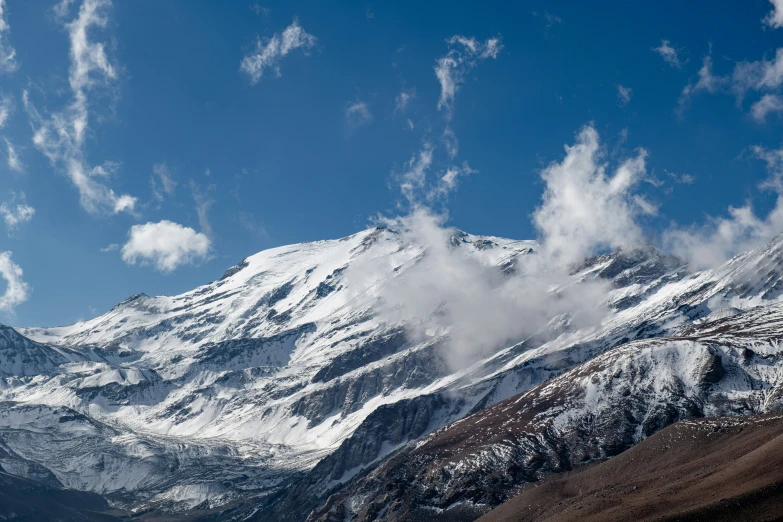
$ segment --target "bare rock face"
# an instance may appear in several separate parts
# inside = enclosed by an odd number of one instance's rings
[[[708,323],[693,331],[688,339],[667,338],[632,342],[611,350],[531,390],[440,429],[414,445],[409,446],[342,491],[331,496],[325,504],[310,515],[309,521],[347,520],[366,521],[380,519],[396,521],[424,520],[427,514],[473,520],[479,514],[510,499],[523,484],[537,481],[548,474],[566,472],[584,465],[614,457],[679,420],[718,415],[754,414],[770,410],[763,401],[783,370],[783,351],[774,348],[761,364],[748,361],[737,347],[716,347],[706,343],[700,336],[711,337],[715,325]],[[739,330],[755,320],[757,313],[734,316],[732,325]],[[768,343],[773,339],[762,335],[754,339],[754,343]],[[772,375],[766,374],[769,367],[779,368]],[[771,317],[778,317],[782,309],[776,308]]]

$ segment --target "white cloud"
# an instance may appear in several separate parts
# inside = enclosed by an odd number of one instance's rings
[[[402,90],[395,100],[396,105],[395,108],[395,112],[400,111],[405,112],[410,101],[416,97],[416,93],[415,89]]]
[[[0,98],[0,128],[4,128],[14,110],[14,104],[13,100],[10,96],[6,95],[2,95]]]
[[[419,152],[411,157],[404,165],[404,170],[394,176],[398,182],[400,190],[410,207],[415,209],[425,205],[443,201],[457,188],[461,179],[478,172],[470,167],[466,160],[460,165],[452,165],[434,175],[428,176],[428,172],[432,169],[435,149],[430,142],[425,142]],[[443,137],[452,160],[456,155],[456,138],[448,135],[449,127]],[[453,139],[453,143],[448,142]]]
[[[18,154],[13,144],[6,137],[4,140],[6,145],[7,155],[7,164],[10,169],[17,172],[24,172],[24,166],[18,156]]]
[[[209,253],[210,245],[210,240],[205,234],[197,232],[191,228],[167,220],[163,220],[157,223],[149,222],[142,225],[134,225],[129,232],[129,239],[121,249],[122,260],[129,264],[139,262],[143,265],[151,265],[163,273],[169,273],[181,265],[193,263],[205,259]]]
[[[632,95],[632,89],[619,84],[617,86],[617,94],[618,102],[620,106],[626,106],[630,102]]]
[[[458,154],[459,150],[459,142],[456,134],[451,127],[447,126],[444,131],[443,136],[444,143],[446,150],[448,154],[451,159],[455,159]]]
[[[153,165],[153,175],[150,180],[154,198],[159,201],[162,201],[164,197],[163,193],[171,197],[174,194],[177,184],[173,177],[172,173],[165,162],[161,162]]]
[[[774,58],[770,60],[764,59],[752,62],[743,61],[736,65],[732,77],[732,88],[740,100],[749,90],[771,90],[779,88],[783,83],[783,48],[778,48]]]
[[[279,61],[293,50],[301,48],[306,53],[316,45],[317,39],[313,35],[309,34],[299,25],[298,20],[294,19],[291,25],[286,28],[281,34],[276,33],[270,39],[262,40],[257,37],[255,48],[253,52],[244,56],[239,69],[250,76],[251,84],[256,84],[262,78],[265,69],[273,68],[277,76],[280,76]]]
[[[456,35],[448,39],[449,50],[447,54],[437,60],[434,70],[441,87],[441,93],[437,106],[439,110],[445,108],[450,116],[453,110],[453,104],[456,93],[463,82],[466,73],[475,67],[480,59],[496,58],[502,47],[499,37],[491,38],[482,43],[473,38],[468,38],[460,35]]]
[[[373,118],[368,106],[366,102],[358,100],[348,104],[345,110],[345,117],[349,124],[356,126],[361,126],[369,124]]]
[[[460,166],[453,166],[447,169],[445,173],[439,178],[434,186],[430,190],[427,196],[428,200],[432,201],[446,197],[456,189],[461,179],[470,175],[479,172],[469,167],[467,160]]]
[[[66,173],[79,192],[81,206],[94,215],[113,214],[123,211],[133,213],[136,198],[126,195],[118,195],[105,184],[106,167],[117,164],[105,163],[99,168],[89,166],[85,157],[85,137],[88,130],[90,99],[90,94],[99,88],[110,89],[118,76],[117,69],[109,61],[104,42],[90,40],[89,35],[93,35],[96,29],[104,29],[109,23],[107,12],[111,5],[110,0],[84,0],[80,6],[77,16],[71,21],[64,24],[69,34],[71,64],[69,74],[69,83],[73,96],[73,101],[61,111],[45,116],[41,115],[31,103],[27,92],[23,92],[23,101],[34,128],[33,144],[49,159],[51,164]],[[61,18],[67,15],[71,0],[63,0],[57,7],[56,12]]]
[[[751,91],[778,91],[783,85],[783,47],[777,50],[774,57],[770,59],[763,58],[757,61],[744,61],[736,64],[731,75],[717,76],[712,73],[712,61],[709,55],[704,58],[704,63],[698,74],[698,81],[689,83],[683,90],[679,101],[678,112],[682,113],[693,95],[699,91],[714,93],[720,91],[733,93],[737,99],[738,106],[742,106],[745,96]],[[758,123],[763,123],[769,114],[783,112],[783,98],[777,93],[767,93],[753,103],[750,110],[750,114]]]
[[[402,193],[410,203],[414,203],[417,199],[418,192],[423,188],[426,180],[426,173],[432,164],[433,158],[433,148],[429,143],[425,143],[422,149],[418,154],[413,156],[405,165],[406,169],[400,176],[400,188]]]
[[[688,174],[679,174],[667,171],[666,172],[667,174],[675,183],[680,184],[692,185],[696,180],[695,176]]]
[[[772,150],[757,146],[750,149],[757,158],[766,162],[769,176],[761,185],[762,189],[774,190],[777,194],[777,200],[772,210],[764,217],[757,216],[750,202],[740,207],[730,206],[726,217],[709,217],[705,224],[686,227],[673,227],[665,232],[663,238],[665,246],[679,256],[689,261],[693,268],[707,268],[717,266],[734,256],[769,241],[783,231],[783,149]]]
[[[10,251],[0,252],[0,275],[6,282],[6,290],[0,298],[0,310],[8,313],[12,313],[16,306],[27,300],[30,290],[28,284],[22,279],[23,275],[22,269],[10,259],[12,254]]]
[[[543,170],[542,177],[547,186],[543,201],[533,217],[540,234],[540,248],[534,253],[515,258],[515,273],[503,277],[497,267],[486,265],[464,246],[455,246],[454,237],[458,232],[445,226],[445,216],[432,213],[426,206],[416,206],[408,216],[380,220],[400,235],[409,257],[417,259],[415,263],[404,263],[402,272],[389,283],[388,271],[401,269],[389,263],[388,254],[380,247],[377,259],[372,253],[346,271],[348,286],[357,292],[378,292],[377,311],[381,320],[391,322],[404,321],[412,338],[428,338],[434,335],[445,335],[441,353],[449,365],[455,368],[465,368],[477,359],[534,334],[545,336],[547,324],[559,317],[573,327],[593,324],[609,313],[600,296],[605,295],[606,283],[599,280],[586,280],[576,285],[568,284],[571,265],[602,248],[630,247],[641,241],[641,231],[633,218],[644,211],[632,189],[644,175],[644,151],[621,164],[610,177],[606,175],[607,165],[602,162],[597,132],[589,126],[580,133],[576,146],[566,148],[566,157]],[[409,163],[411,178],[423,179],[422,169],[430,165],[427,148]],[[471,169],[465,164],[462,173],[450,169],[439,179],[444,186],[453,189],[459,177]]]
[[[772,11],[762,20],[764,24],[774,29],[783,27],[783,0],[769,0],[773,7]]]
[[[775,190],[778,194],[783,194],[783,148],[779,149],[770,149],[759,146],[754,146],[749,149],[755,157],[765,162],[769,176],[760,186],[763,189]]]
[[[661,40],[661,46],[652,48],[653,51],[657,53],[668,63],[673,67],[678,68],[682,68],[682,63],[678,55],[678,50],[671,45],[670,41],[666,40]]]
[[[447,363],[456,368],[464,368],[479,359],[534,334],[542,337],[561,334],[550,332],[548,325],[579,327],[595,324],[610,313],[603,300],[609,283],[587,278],[575,285],[570,275],[573,265],[606,248],[631,248],[645,241],[637,218],[657,210],[636,192],[637,185],[646,177],[644,149],[616,165],[610,165],[594,128],[588,125],[579,133],[576,144],[565,148],[565,157],[544,168],[541,173],[545,188],[541,203],[532,216],[539,235],[539,245],[534,252],[514,258],[515,272],[504,275],[494,266],[485,265],[462,241],[454,242],[456,231],[445,226],[446,216],[435,214],[424,205],[414,205],[410,215],[379,220],[400,235],[406,257],[417,261],[408,263],[390,262],[385,247],[378,246],[377,259],[372,252],[346,271],[347,287],[359,292],[378,292],[377,309],[380,319],[392,323],[403,320],[412,338],[430,338],[434,335],[443,335],[442,352]],[[425,171],[431,167],[430,148],[426,147],[406,165],[413,185],[426,186]],[[460,177],[471,170],[464,164],[461,172],[450,169],[438,180],[452,190]],[[398,273],[391,283],[388,274],[393,270]]]
[[[7,21],[7,5],[5,0],[0,0],[0,73],[11,73],[17,70],[18,66],[16,59],[16,51],[8,40],[8,35],[10,27]]]
[[[766,94],[751,106],[751,114],[756,121],[760,123],[765,123],[767,115],[773,113],[780,114],[783,110],[783,97],[776,94]]]
[[[20,225],[31,221],[35,213],[35,209],[27,204],[24,192],[19,193],[18,197],[13,191],[11,194],[11,200],[0,204],[0,213],[6,225],[9,235],[16,231]]]
[[[597,249],[604,248],[626,248],[642,243],[643,234],[635,219],[641,214],[650,214],[654,208],[641,197],[632,193],[633,189],[646,175],[645,165],[646,151],[640,148],[636,156],[621,163],[611,175],[607,175],[608,166],[604,161],[598,133],[591,125],[580,130],[575,146],[566,146],[566,157],[560,162],[552,163],[542,171],[541,175],[546,185],[542,205],[533,213],[533,221],[543,240],[542,246],[548,258],[563,266],[580,261]]]
[[[536,254],[516,257],[518,272],[505,278],[497,267],[485,264],[464,246],[456,246],[453,240],[458,231],[445,226],[445,216],[434,214],[425,208],[419,208],[407,216],[382,220],[385,225],[400,235],[407,256],[417,260],[397,268],[390,264],[385,251],[380,246],[376,257],[372,250],[360,263],[353,263],[346,272],[347,286],[357,292],[378,292],[376,311],[382,320],[391,323],[404,322],[411,338],[424,340],[436,335],[445,337],[438,348],[446,363],[455,369],[465,368],[480,358],[519,341],[534,333],[542,335],[542,329],[555,317],[567,315],[571,325],[591,324],[607,311],[598,296],[603,284],[590,282],[558,288],[568,277],[567,272],[550,266]],[[395,278],[389,277],[391,270],[400,271]]]
[[[665,232],[663,240],[667,248],[680,257],[687,260],[693,268],[699,269],[717,266],[734,256],[770,240],[783,230],[783,202],[779,197],[774,208],[764,219],[758,217],[750,204],[740,207],[728,207],[728,217],[710,217],[705,225],[688,227],[675,227]]]
[[[707,55],[703,59],[702,67],[698,70],[698,80],[694,83],[688,83],[682,92],[678,104],[678,112],[681,114],[689,103],[691,98],[696,92],[705,91],[712,93],[716,92],[725,82],[725,78],[716,76],[712,72],[713,65],[711,56]]]

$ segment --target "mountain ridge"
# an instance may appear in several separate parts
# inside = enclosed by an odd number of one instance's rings
[[[579,325],[564,314],[462,367],[453,368],[446,357],[452,333],[448,328],[422,332],[404,321],[390,321],[377,312],[386,285],[393,285],[427,258],[428,247],[388,228],[373,228],[341,239],[278,247],[246,258],[217,280],[177,296],[133,295],[99,317],[60,328],[20,328],[5,360],[45,361],[29,371],[13,365],[0,386],[0,441],[23,461],[9,466],[33,477],[49,473],[62,485],[100,493],[120,509],[178,514],[229,510],[235,519],[302,520],[330,520],[339,510],[362,519],[349,505],[363,494],[369,505],[397,506],[391,496],[385,504],[374,488],[399,459],[490,410],[512,396],[541,393],[571,374],[578,383],[591,378],[623,381],[628,390],[639,390],[638,371],[653,372],[676,411],[645,401],[612,386],[591,391],[613,408],[628,409],[646,421],[622,423],[628,438],[593,444],[596,459],[619,453],[663,427],[689,415],[761,413],[778,407],[777,345],[783,332],[778,300],[783,286],[783,241],[779,238],[711,270],[691,273],[683,262],[647,246],[595,256],[574,267],[555,293],[599,281],[607,314],[598,324]],[[452,231],[446,237],[449,254],[486,268],[495,278],[525,278],[523,256],[536,256],[539,244]],[[487,508],[508,498],[521,483],[575,465],[568,458],[559,465],[520,475],[491,495],[460,500],[464,509],[478,516]],[[578,439],[552,437],[549,446],[526,446],[507,451],[523,460],[537,453],[550,459]],[[589,387],[565,387],[546,411],[572,411]],[[714,391],[730,380],[748,393],[724,397]],[[606,374],[608,364],[637,368],[622,378]],[[437,495],[410,510],[445,509]],[[546,420],[546,426],[568,426],[582,417],[576,417]],[[418,463],[443,470],[439,459]],[[681,390],[705,398],[696,405]],[[63,438],[74,440],[70,448],[58,444]]]

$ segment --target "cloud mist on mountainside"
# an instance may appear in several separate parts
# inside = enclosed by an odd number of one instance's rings
[[[360,293],[378,285],[377,314],[382,321],[405,324],[411,337],[419,340],[446,334],[444,360],[454,369],[464,368],[502,348],[533,335],[556,335],[559,326],[578,328],[598,324],[612,313],[607,304],[608,282],[595,279],[574,280],[573,269],[594,254],[620,249],[629,250],[653,243],[685,260],[694,270],[714,267],[742,252],[768,241],[783,229],[783,151],[754,147],[753,156],[766,162],[771,176],[761,187],[778,193],[777,205],[765,216],[757,216],[750,204],[727,209],[727,216],[705,218],[705,223],[688,226],[672,224],[654,242],[644,234],[643,218],[658,216],[658,207],[642,195],[640,182],[655,180],[647,171],[647,150],[640,148],[623,159],[607,152],[592,122],[578,131],[573,145],[565,145],[565,155],[543,168],[539,174],[544,186],[540,203],[530,216],[539,241],[533,253],[517,256],[513,273],[504,275],[498,267],[485,265],[465,249],[453,246],[457,231],[447,225],[448,213],[444,206],[462,178],[478,173],[466,161],[458,162],[459,142],[451,124],[456,112],[456,95],[466,73],[488,58],[496,59],[503,46],[499,37],[482,42],[474,38],[457,35],[447,39],[448,53],[436,60],[435,73],[442,91],[437,107],[443,118],[441,141],[425,138],[420,149],[392,176],[404,199],[400,216],[379,216],[376,220],[399,234],[406,248],[416,249],[418,259],[395,278],[383,278],[396,268],[381,254],[350,266],[346,273],[350,286]],[[679,104],[682,111],[696,91],[716,92],[730,84],[755,88],[770,62],[738,65],[732,81],[714,76],[707,55],[697,83],[686,86]],[[683,66],[676,49],[665,40],[655,49],[673,67]],[[632,90],[618,85],[618,95],[623,106],[630,102]],[[435,157],[443,150],[451,166],[437,171]]]
[[[540,172],[546,187],[540,205],[531,216],[540,236],[534,253],[517,257],[513,274],[504,275],[498,267],[484,264],[465,249],[454,247],[451,240],[457,231],[446,226],[447,214],[436,212],[420,201],[429,201],[433,188],[444,186],[439,178],[428,184],[424,179],[426,168],[421,173],[415,194],[408,185],[401,188],[413,202],[409,214],[390,218],[379,218],[379,222],[399,233],[404,244],[421,250],[420,259],[399,276],[380,285],[377,311],[381,320],[409,325],[409,335],[418,339],[447,332],[446,362],[453,368],[463,368],[498,349],[542,331],[551,321],[566,322],[572,327],[584,327],[598,322],[610,312],[603,299],[609,284],[600,280],[588,280],[572,285],[571,271],[576,263],[601,250],[633,247],[644,240],[636,220],[639,215],[653,212],[654,208],[633,191],[644,176],[646,151],[642,150],[612,168],[607,162],[596,131],[591,125],[580,131],[575,145],[566,147],[566,154],[562,161],[552,163]],[[346,274],[350,286],[364,290],[377,274],[394,270],[382,256],[369,256],[372,261],[350,267]]]
[[[609,282],[596,279],[573,280],[573,269],[594,254],[620,249],[633,249],[650,243],[640,223],[645,216],[657,216],[657,208],[639,193],[640,183],[648,178],[646,166],[647,150],[641,149],[618,161],[612,161],[593,125],[587,125],[578,132],[574,145],[565,145],[565,155],[539,172],[544,186],[541,202],[530,217],[538,233],[538,244],[533,253],[517,256],[513,273],[504,275],[498,267],[485,265],[464,248],[455,247],[452,240],[458,232],[447,225],[448,213],[433,209],[433,193],[444,199],[453,188],[444,185],[442,175],[430,175],[433,151],[430,146],[408,163],[409,172],[399,178],[401,191],[410,204],[408,213],[376,220],[399,234],[406,247],[420,250],[419,259],[396,278],[381,279],[376,310],[381,321],[406,324],[410,337],[419,340],[446,333],[444,360],[454,369],[466,368],[479,359],[533,335],[557,335],[556,325],[580,328],[598,324],[612,313],[606,302]],[[688,227],[673,225],[663,232],[660,249],[675,253],[696,269],[715,267],[731,257],[772,239],[783,227],[783,201],[781,197],[766,217],[757,217],[750,205],[729,209],[726,217],[708,218],[704,224]],[[348,268],[349,286],[363,290],[378,282],[378,274],[389,273],[396,268],[380,254]],[[768,163],[771,176],[764,186],[779,193],[783,152],[758,149],[753,152]]]

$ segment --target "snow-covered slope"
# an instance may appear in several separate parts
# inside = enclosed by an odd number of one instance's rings
[[[352,288],[344,273],[351,264],[382,257],[390,270],[374,276],[378,283],[399,273],[422,255],[422,247],[403,243],[397,233],[379,227],[337,241],[323,241],[268,250],[250,257],[228,270],[222,279],[176,297],[133,296],[98,318],[64,327],[19,329],[27,338],[20,346],[35,347],[50,358],[35,353],[36,368],[16,370],[2,392],[3,400],[60,410],[65,407],[115,431],[124,440],[142,439],[155,446],[155,458],[171,454],[171,444],[183,445],[199,459],[200,470],[170,474],[165,466],[152,466],[143,482],[126,484],[127,474],[98,473],[80,487],[97,492],[133,492],[138,499],[184,500],[187,507],[206,500],[223,502],[231,498],[231,487],[217,486],[215,476],[224,477],[200,457],[203,447],[216,448],[244,460],[263,480],[249,479],[241,487],[260,491],[278,485],[266,476],[306,470],[335,449],[378,407],[419,395],[448,373],[434,351],[437,339],[416,344],[407,340],[403,325],[382,323],[374,315],[375,292]],[[499,270],[513,262],[515,256],[528,253],[536,243],[456,234],[452,246]],[[69,470],[40,445],[43,455],[27,455],[66,482]],[[59,433],[62,427],[52,419],[51,433]],[[33,374],[46,374],[36,379],[18,379]]]
[[[783,241],[779,240],[738,257],[715,270],[692,274],[675,258],[659,255],[652,247],[598,256],[575,268],[565,287],[601,279],[609,284],[601,299],[610,310],[603,319],[581,328],[558,316],[534,335],[516,339],[466,368],[456,369],[444,361],[443,348],[448,342],[449,329],[412,334],[408,324],[386,320],[377,310],[382,291],[427,256],[427,249],[386,228],[376,228],[346,238],[270,249],[245,259],[216,281],[175,297],[136,295],[95,319],[59,328],[0,329],[0,441],[9,454],[0,463],[4,471],[66,487],[102,493],[119,506],[173,510],[244,503],[249,511],[273,520],[303,520],[311,510],[402,448],[441,427],[568,372],[614,353],[632,367],[643,363],[639,346],[649,346],[655,354],[646,369],[665,379],[670,372],[689,386],[699,384],[681,377],[720,346],[746,347],[763,359],[764,350],[749,347],[762,343],[773,356],[782,324],[772,312],[783,288]],[[505,277],[525,277],[513,272],[518,256],[536,255],[537,243],[453,232],[448,247]],[[777,378],[775,359],[764,359],[747,379],[768,384]],[[748,410],[749,397],[738,392],[725,398],[723,412]],[[747,330],[720,326],[741,316]],[[591,393],[596,401],[612,399],[602,388]],[[640,427],[628,440],[632,442],[647,432]]]

